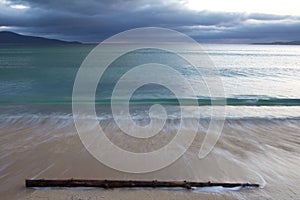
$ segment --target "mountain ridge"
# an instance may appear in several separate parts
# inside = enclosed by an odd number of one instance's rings
[[[76,44],[82,44],[81,42],[73,41],[63,41],[63,40],[44,38],[46,37],[30,36],[24,35],[9,31],[1,31],[0,34],[0,45],[57,45]]]

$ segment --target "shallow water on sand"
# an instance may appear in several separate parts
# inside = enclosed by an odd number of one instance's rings
[[[139,179],[182,180],[234,182],[253,182],[261,184],[265,188],[233,191],[218,189],[199,189],[188,192],[179,190],[175,193],[183,198],[193,198],[197,193],[199,198],[230,198],[247,199],[251,198],[270,199],[295,199],[299,197],[300,185],[299,167],[300,161],[300,126],[299,119],[291,119],[227,118],[221,137],[212,152],[204,159],[200,160],[197,156],[209,120],[201,120],[199,130],[195,140],[190,148],[182,157],[169,167],[158,171],[141,175],[122,173],[105,166],[91,156],[82,144],[76,132],[72,116],[67,113],[53,113],[51,115],[43,113],[13,115],[9,118],[2,117],[0,124],[0,147],[1,151],[0,164],[0,170],[1,194],[4,199],[17,199],[45,197],[50,199],[78,197],[86,195],[93,197],[102,194],[109,199],[112,191],[108,192],[100,192],[103,190],[75,191],[71,190],[61,191],[25,189],[23,181],[27,178],[74,178],[97,179]],[[160,137],[148,141],[128,140],[111,119],[99,119],[101,126],[105,129],[108,136],[114,143],[127,150],[141,152],[146,152],[162,146],[174,136],[180,119],[168,119],[165,127],[160,133]],[[161,193],[167,200],[175,194],[172,190],[160,191],[145,190],[145,194],[139,192],[132,194],[132,198],[141,198],[158,197]],[[130,190],[116,190],[112,192],[121,195],[129,195]],[[188,123],[194,120],[190,118],[185,121],[187,134],[188,132]],[[2,106],[2,110],[10,109]],[[60,196],[54,196],[60,193]]]

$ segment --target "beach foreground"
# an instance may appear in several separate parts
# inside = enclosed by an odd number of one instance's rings
[[[4,199],[158,199],[245,199],[253,198],[268,199],[295,199],[299,197],[300,185],[299,169],[300,157],[299,133],[300,127],[298,119],[227,119],[221,137],[212,152],[204,159],[200,160],[197,156],[204,132],[200,129],[193,144],[183,156],[169,167],[155,172],[144,174],[127,174],[108,168],[92,157],[84,147],[77,134],[72,117],[59,114],[55,117],[40,116],[28,119],[24,115],[20,118],[16,117],[1,121],[0,138],[1,157],[0,162],[1,169],[0,173],[1,195]],[[93,179],[151,180],[181,180],[204,181],[239,182],[251,182],[261,184],[264,188],[255,189],[231,190],[216,188],[208,188],[192,190],[175,189],[115,189],[111,190],[97,189],[52,189],[40,190],[25,188],[24,183],[27,178],[34,178],[38,179],[45,178],[62,179],[70,178]],[[104,120],[100,122],[108,134],[110,139],[123,148],[135,151],[147,151],[165,144],[153,143],[145,143],[131,142],[126,144],[119,131],[111,120]],[[166,137],[164,141],[172,138],[172,127],[176,127],[176,119],[167,121],[166,128],[162,130],[162,137]],[[207,126],[207,121],[200,122],[202,127]]]

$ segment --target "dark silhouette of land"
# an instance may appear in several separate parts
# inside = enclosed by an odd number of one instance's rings
[[[300,41],[296,41],[284,42],[276,41],[278,42],[264,43],[252,43],[255,45],[300,45]]]
[[[0,31],[0,45],[66,45],[70,44],[77,45],[83,44],[83,43],[75,41],[66,41],[55,39],[43,38],[45,37],[29,36],[23,35],[8,31]],[[263,43],[251,43],[254,45],[300,45],[300,41],[291,41],[287,42],[275,41],[277,42]]]
[[[0,32],[0,45],[57,45],[76,44],[83,44],[79,42],[71,42],[54,39],[42,38],[44,37],[27,36],[19,34],[12,32],[7,31],[4,31]]]

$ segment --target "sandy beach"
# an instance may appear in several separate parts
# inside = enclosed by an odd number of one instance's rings
[[[299,120],[258,120],[254,121],[248,120],[227,120],[221,138],[212,152],[205,159],[199,160],[197,155],[204,133],[200,131],[190,149],[180,159],[170,166],[159,171],[146,174],[127,174],[108,168],[92,157],[83,146],[77,134],[73,122],[65,119],[37,119],[28,124],[21,120],[16,120],[9,123],[1,123],[0,139],[1,157],[0,161],[1,169],[1,194],[4,199],[159,199],[227,199],[252,199],[256,198],[263,199],[279,199],[288,197],[294,199],[299,196],[300,184],[298,165],[300,161],[299,156],[300,151],[299,144]],[[208,188],[192,190],[176,189],[115,189],[111,190],[99,189],[37,189],[25,188],[24,184],[25,178],[51,178],[56,179],[71,178],[94,179],[151,180],[179,180],[237,182],[254,182],[262,185],[266,182],[265,188],[256,189],[228,190],[217,188],[210,189]],[[116,133],[110,121],[103,124]],[[114,134],[113,140],[118,141],[118,134]],[[139,145],[130,147],[135,149]],[[52,129],[55,123],[56,128]]]

